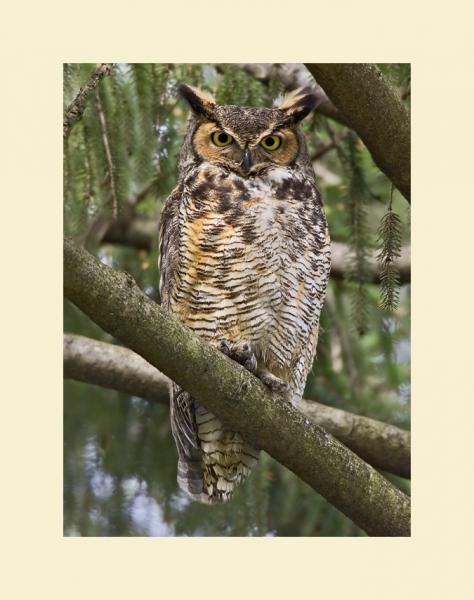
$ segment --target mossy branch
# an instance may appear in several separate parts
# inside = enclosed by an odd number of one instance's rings
[[[375,162],[410,203],[410,114],[397,92],[384,77],[375,64],[322,64],[306,64],[308,69],[327,94],[349,126],[355,130],[370,151]]]
[[[240,432],[249,443],[264,450],[296,474],[370,535],[387,536],[410,536],[410,499],[389,482],[374,469],[320,427],[311,422],[299,411],[278,397],[271,394],[258,379],[197,336],[143,293],[129,274],[119,272],[101,263],[85,250],[77,246],[69,239],[64,240],[64,288],[65,296],[106,331],[114,336],[188,391],[227,425]]]

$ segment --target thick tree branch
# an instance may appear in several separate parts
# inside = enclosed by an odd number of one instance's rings
[[[371,418],[358,415],[313,401],[303,400],[300,409],[306,416],[329,432],[367,462],[377,468],[409,479],[411,474],[410,443],[410,433],[395,426]]]
[[[271,394],[257,378],[201,339],[140,291],[132,277],[102,264],[86,251],[66,238],[64,245],[64,295],[105,330],[137,353],[188,391],[228,426],[240,432],[249,443],[264,450],[290,469],[370,535],[393,536],[410,536],[410,499],[371,467],[320,427],[310,421],[296,409],[280,398]]]
[[[82,117],[86,106],[89,95],[94,91],[101,80],[104,76],[109,75],[112,71],[113,63],[102,63],[90,77],[84,86],[82,86],[78,93],[65,112],[63,122],[63,139],[67,138],[73,125]]]
[[[116,390],[131,395],[140,397],[149,401],[169,405],[169,379],[139,355],[125,347],[108,343],[77,335],[64,334],[63,359],[64,377],[99,386]]]
[[[169,379],[133,351],[123,347],[77,335],[64,334],[64,377],[112,389],[166,405],[169,405]],[[372,466],[405,477],[410,478],[410,433],[394,426],[369,418],[360,416],[313,401],[304,400],[299,408],[310,419],[323,427]]]
[[[348,125],[356,131],[371,153],[375,162],[410,203],[410,118],[409,113],[396,91],[386,80],[375,64],[305,64],[320,86],[321,85]]]
[[[139,249],[151,250],[158,240],[158,226],[157,222],[146,217],[134,217],[133,219],[113,222],[103,238],[104,242],[135,247]],[[347,278],[346,273],[347,261],[350,250],[346,244],[332,241],[331,277],[339,279]],[[394,265],[399,269],[400,280],[401,284],[410,283],[411,276],[410,261],[410,248],[406,245],[402,250],[401,257],[395,261]],[[369,259],[371,282],[379,282],[380,265],[376,261],[375,251]]]

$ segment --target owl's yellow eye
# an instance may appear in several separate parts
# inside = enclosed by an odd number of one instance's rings
[[[260,141],[260,145],[266,150],[270,150],[271,151],[275,150],[279,148],[281,144],[281,139],[279,136],[275,135],[270,135],[265,137]]]
[[[212,134],[211,138],[214,144],[220,147],[223,147],[231,144],[233,140],[232,136],[223,131],[216,131]]]

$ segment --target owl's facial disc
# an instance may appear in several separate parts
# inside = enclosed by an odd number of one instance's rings
[[[275,129],[271,126],[262,128],[251,134],[243,134],[227,126],[207,121],[198,125],[193,137],[193,143],[195,151],[201,159],[227,170],[232,171],[243,177],[247,177],[261,174],[273,166],[289,166],[297,157],[299,146],[298,139],[295,132],[292,128],[283,127]]]
[[[194,152],[200,159],[227,170],[231,170],[244,177],[260,174],[273,166],[291,166],[298,158],[301,136],[297,131],[297,126],[316,106],[317,98],[313,91],[305,88],[296,90],[287,95],[278,105],[272,108],[256,107],[242,107],[231,105],[218,105],[213,97],[199,89],[184,85],[179,88],[181,96],[188,102],[193,114],[193,132],[192,141]]]

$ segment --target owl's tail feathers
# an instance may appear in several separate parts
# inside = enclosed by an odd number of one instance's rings
[[[196,460],[192,460],[180,458],[178,461],[177,474],[177,481],[180,488],[184,491],[195,501],[203,503],[212,503],[209,498],[208,494],[204,491],[203,482],[203,477],[202,464],[200,458]]]
[[[258,462],[258,451],[241,442],[233,444],[232,453],[225,453],[219,444],[218,450],[213,443],[211,452],[209,449],[210,443],[203,443],[202,456],[180,457],[178,462],[177,479],[179,487],[184,491],[195,501],[211,505],[225,502],[231,499],[236,488],[248,475],[251,469]]]
[[[177,478],[179,487],[189,495],[193,500],[208,504],[222,503],[230,499],[236,487],[247,475],[258,459],[258,451],[247,445],[238,433],[226,430],[220,420],[197,402],[192,400],[187,393],[176,387],[171,406],[171,417],[172,431],[177,445],[179,461]]]
[[[213,504],[225,502],[231,499],[236,488],[249,475],[251,468],[258,462],[258,455],[256,451],[247,446],[246,448],[249,452],[244,455],[239,450],[234,454],[228,456],[226,462],[214,462],[212,457],[204,455],[204,489],[207,494],[208,502]]]
[[[250,471],[251,467],[257,462],[256,458],[252,457],[248,466],[240,465],[238,472],[233,471],[232,473],[218,465],[203,465],[201,461],[192,461],[188,459],[178,459],[177,479],[179,487],[193,500],[202,503],[211,505],[225,502],[231,499],[236,488],[242,480],[246,478]]]
[[[191,461],[187,459],[178,459],[177,479],[179,487],[193,500],[205,504],[211,505],[225,502],[231,499],[234,489],[238,482],[231,482],[221,477],[216,476],[215,472],[207,466],[203,466],[201,461]],[[211,480],[213,483],[208,485]]]

